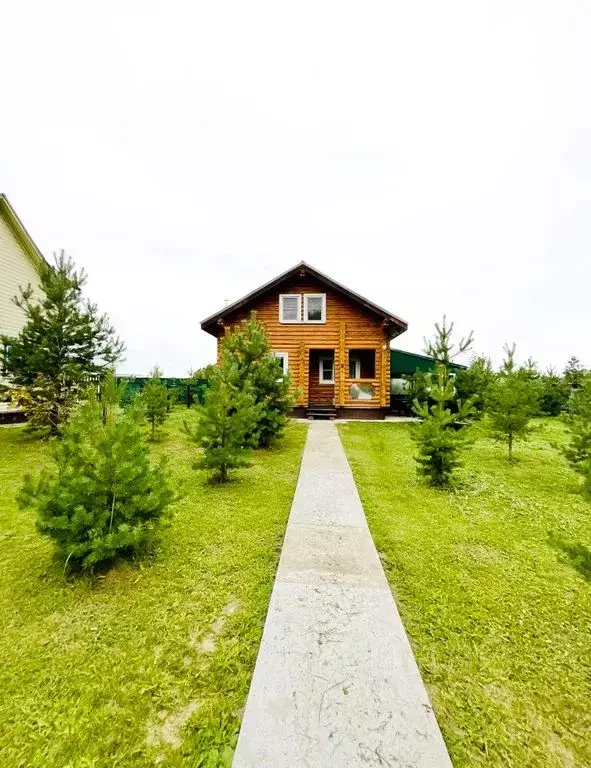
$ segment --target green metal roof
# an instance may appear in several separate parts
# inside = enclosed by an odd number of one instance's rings
[[[395,378],[402,375],[414,374],[417,370],[424,371],[432,371],[435,367],[435,359],[422,354],[413,353],[401,350],[391,349],[391,377]],[[458,364],[451,364],[450,368],[454,371],[465,369],[466,366]]]

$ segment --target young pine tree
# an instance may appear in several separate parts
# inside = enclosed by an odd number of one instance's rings
[[[424,339],[425,346],[424,350],[426,355],[435,359],[437,363],[442,365],[446,368],[448,373],[450,373],[450,365],[457,356],[470,350],[474,339],[472,330],[467,337],[462,337],[457,345],[452,340],[454,325],[453,320],[448,327],[446,317],[444,314],[442,324],[435,323],[435,333],[432,339]]]
[[[102,407],[92,391],[86,401],[63,428],[61,440],[50,443],[49,451],[53,466],[43,470],[37,480],[28,475],[18,498],[22,506],[37,509],[37,529],[54,541],[57,555],[71,568],[93,571],[95,567],[122,558],[131,558],[151,548],[157,540],[159,529],[176,497],[169,479],[162,466],[154,466],[150,460],[148,448],[142,439],[140,428],[141,412],[133,406],[122,412],[111,408],[105,424]]]
[[[579,359],[575,356],[571,356],[567,362],[563,374],[566,382],[570,390],[577,390],[582,385],[584,380],[585,380],[586,374],[585,370]]]
[[[269,340],[265,328],[256,320],[256,316],[253,312],[249,319],[242,322],[238,328],[226,336],[223,343],[223,354],[231,356],[235,362],[239,386],[248,386],[259,409],[258,421],[249,435],[249,439],[253,447],[267,447],[280,436],[284,429],[287,419],[287,413],[293,405],[293,399],[290,393],[290,374],[284,375],[278,360],[271,353]]]
[[[591,375],[580,379],[578,386],[572,397],[571,410],[566,419],[569,433],[569,443],[563,452],[571,465],[583,478],[583,491],[586,495],[591,496]]]
[[[490,417],[493,435],[498,440],[507,444],[509,462],[514,460],[513,452],[514,444],[517,439],[526,439],[531,432],[530,421],[537,409],[537,380],[532,374],[532,364],[518,370],[514,362],[515,349],[515,343],[511,347],[504,345],[505,357],[501,371],[490,391],[487,409]]]
[[[228,479],[230,471],[248,465],[249,437],[255,429],[260,415],[260,405],[256,404],[248,384],[242,385],[239,379],[236,361],[229,355],[223,355],[220,363],[213,371],[210,378],[210,386],[205,393],[203,405],[198,407],[199,419],[195,430],[186,425],[189,436],[199,444],[203,453],[195,466],[209,470],[214,480],[225,483]]]
[[[31,397],[30,425],[57,434],[88,385],[89,377],[99,374],[118,360],[123,352],[123,344],[116,337],[106,315],[100,315],[96,306],[83,298],[82,290],[86,282],[84,270],[77,270],[71,260],[62,252],[55,259],[54,267],[43,263],[40,268],[40,294],[37,298],[30,287],[20,289],[20,295],[13,300],[25,312],[26,322],[18,337],[3,337],[2,341],[6,346],[4,365],[7,377],[17,386],[26,388]]]
[[[414,428],[413,437],[419,449],[416,458],[419,473],[426,477],[431,485],[441,488],[451,487],[454,472],[461,464],[461,452],[469,442],[468,435],[465,423],[474,413],[472,403],[457,401],[453,412],[447,405],[454,400],[455,396],[453,381],[449,377],[447,369],[443,364],[439,364],[435,372],[431,376],[431,384],[428,396],[433,403],[415,401],[413,408],[415,414],[423,420]]]
[[[455,386],[456,396],[464,402],[471,400],[477,417],[481,417],[484,413],[489,392],[494,382],[496,375],[493,369],[490,359],[482,356],[478,356],[473,359],[468,368],[458,370],[455,377]]]
[[[141,403],[144,408],[146,417],[151,427],[151,436],[152,442],[155,438],[156,432],[156,427],[162,425],[168,417],[169,409],[169,399],[166,386],[162,382],[162,372],[156,365],[151,372],[150,376],[143,389],[140,398]]]
[[[416,459],[419,473],[425,476],[433,487],[448,488],[452,483],[454,470],[461,465],[461,452],[468,443],[467,421],[475,414],[471,400],[463,401],[457,397],[453,381],[450,376],[450,366],[453,359],[459,354],[468,351],[473,341],[473,334],[461,339],[457,347],[452,341],[453,321],[448,327],[444,316],[442,325],[435,324],[436,333],[433,339],[425,342],[425,352],[437,361],[435,370],[426,375],[425,401],[414,400],[413,412],[422,419],[421,424],[414,429],[413,436],[418,448]]]

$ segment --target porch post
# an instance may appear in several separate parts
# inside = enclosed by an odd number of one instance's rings
[[[345,369],[346,361],[345,338],[345,321],[341,319],[340,326],[339,344],[338,355],[338,372],[339,370],[338,386],[337,405],[341,407],[344,406],[345,386]]]

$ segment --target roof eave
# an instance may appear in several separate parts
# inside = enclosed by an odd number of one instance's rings
[[[313,276],[362,305],[373,313],[381,316],[398,329],[397,333],[392,334],[390,338],[394,338],[407,330],[408,326],[407,322],[382,308],[327,276],[304,261],[302,261],[243,297],[206,318],[200,323],[202,330],[216,336],[215,329],[224,317],[234,312],[267,292],[287,278],[298,270],[304,268]]]
[[[49,266],[44,256],[28,232],[26,228],[4,193],[0,193],[0,212],[3,213],[19,243],[38,271],[44,266]]]

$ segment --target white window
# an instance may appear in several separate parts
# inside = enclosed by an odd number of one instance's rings
[[[322,384],[334,384],[334,357],[319,357],[319,382]]]
[[[301,322],[301,295],[297,294],[281,294],[279,297],[279,321],[282,323],[297,323]]]
[[[281,363],[283,375],[286,375],[288,372],[288,353],[284,352],[271,352],[272,356],[274,357]]]
[[[326,294],[304,294],[304,322],[311,323],[324,323],[326,320]]]
[[[359,357],[349,355],[349,378],[357,379],[361,378],[361,361]]]

